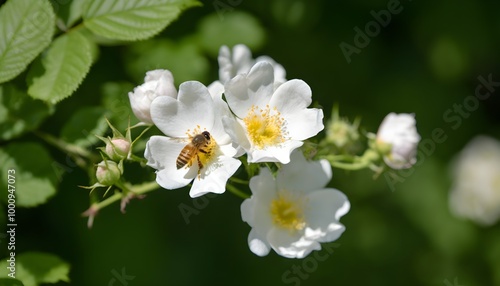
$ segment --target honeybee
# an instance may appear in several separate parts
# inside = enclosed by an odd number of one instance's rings
[[[203,132],[194,136],[191,140],[181,151],[177,158],[176,163],[177,169],[180,169],[186,165],[191,166],[192,164],[192,160],[196,158],[198,166],[198,175],[200,175],[200,170],[204,167],[199,157],[199,152],[206,154],[210,151],[205,149],[209,146],[211,138],[209,131],[203,131]]]

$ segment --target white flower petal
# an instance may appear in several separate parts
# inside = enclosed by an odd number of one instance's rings
[[[269,103],[271,108],[276,107],[281,113],[283,115],[293,114],[297,112],[307,108],[311,104],[312,100],[312,92],[309,86],[303,80],[294,79],[284,83],[278,87],[274,93],[272,98]]]
[[[500,220],[500,141],[490,137],[484,136],[477,136],[470,141],[454,160],[451,165],[453,183],[449,197],[449,202],[452,213],[459,217],[467,218],[480,225],[487,226],[493,225]]]
[[[240,118],[244,118],[252,106],[263,108],[268,104],[273,93],[274,75],[272,65],[266,62],[262,62],[254,65],[248,74],[239,75],[234,78],[225,84],[225,92],[227,103],[236,116]]]
[[[158,69],[156,70],[148,71],[144,79],[145,82],[153,82],[156,83],[155,90],[159,95],[170,96],[176,99],[177,95],[177,91],[174,84],[174,79],[172,74],[169,70]]]
[[[318,190],[324,188],[332,178],[332,169],[327,160],[313,161],[307,161],[300,150],[297,150],[291,154],[291,159],[292,163],[283,165],[276,178],[278,189],[284,189],[291,192],[301,192],[301,193]]]
[[[224,85],[219,81],[215,81],[211,83],[207,88],[213,99],[217,98],[221,98],[222,100],[222,95],[224,92]]]
[[[153,124],[153,120],[151,118],[150,108],[153,100],[160,96],[170,96],[175,98],[178,95],[174,85],[172,74],[167,70],[153,70],[146,73],[144,84],[135,87],[133,91],[128,93],[129,98],[132,110],[138,119],[145,123]]]
[[[388,166],[394,169],[402,169],[409,168],[416,163],[417,146],[421,138],[416,129],[416,122],[413,114],[399,114],[391,113],[386,116],[381,124],[377,133],[377,142],[385,144],[390,144],[392,148],[390,154],[384,156],[384,160]]]
[[[157,175],[156,182],[162,187],[166,189],[177,189],[186,186],[195,177],[189,173],[186,168],[177,169],[176,164],[176,160],[185,144],[168,138],[163,136],[152,136],[147,143],[144,157],[148,160],[147,165],[156,169],[157,169]]]
[[[204,130],[211,130],[214,124],[213,100],[206,87],[201,83],[193,81],[188,81],[180,85],[178,99],[176,100],[170,97],[159,97],[154,100],[151,107],[151,115],[154,123],[163,133],[171,137],[186,138],[186,133],[189,129],[192,133],[198,126],[201,128],[200,132]]]
[[[307,195],[308,201],[308,205],[304,215],[307,221],[307,227],[305,231],[305,235],[307,239],[316,240],[320,242],[328,242],[336,240],[344,232],[345,228],[338,220],[350,210],[350,203],[345,195],[339,191],[334,189],[323,189],[311,193]]]
[[[278,86],[283,83],[286,82],[286,71],[283,66],[275,61],[275,60],[268,56],[261,56],[257,58],[256,57],[256,62],[264,62],[262,61],[268,62],[273,65],[274,73],[275,83],[278,83]]]
[[[289,137],[294,140],[304,140],[312,137],[316,135],[324,129],[323,118],[323,112],[321,109],[312,108],[299,111],[292,115],[283,116],[288,126],[292,127],[287,129]]]
[[[271,247],[270,246],[265,239],[266,238],[261,236],[253,229],[252,229],[249,234],[248,238],[248,242],[250,250],[255,254],[262,257],[262,256],[266,256],[270,251]]]
[[[279,145],[266,147],[265,149],[251,149],[251,152],[248,153],[248,163],[269,162],[279,162],[283,164],[288,164],[290,161],[290,155],[293,150],[302,146],[303,142],[300,141],[290,140]]]
[[[241,161],[238,160],[231,157],[220,156],[216,162],[212,162],[210,166],[205,166],[202,170],[200,177],[196,177],[191,188],[190,192],[190,196],[193,198],[203,195],[207,193],[213,193],[220,194],[225,192],[227,180],[234,174],[241,164]]]
[[[259,174],[251,178],[249,184],[250,189],[252,192],[253,196],[257,197],[259,201],[260,201],[264,204],[270,203],[276,196],[276,182],[272,174],[268,168],[261,168]]]
[[[251,51],[244,45],[240,44],[233,47],[232,54],[228,46],[222,46],[219,51],[218,61],[219,65],[219,78],[222,83],[226,83],[237,75],[243,73],[247,73],[250,69],[254,62],[252,58]]]
[[[258,200],[253,197],[252,198],[246,199],[243,201],[240,207],[241,215],[243,221],[248,223],[252,227],[254,223],[254,212],[256,200]]]
[[[287,230],[276,227],[271,229],[267,235],[267,241],[276,252],[280,255],[289,258],[303,258],[308,255],[311,251],[316,250],[320,250],[321,246],[318,242],[304,239],[300,232],[291,232]]]
[[[234,117],[225,101],[223,101],[222,97],[217,97],[213,99],[214,105],[214,111],[216,115],[216,119],[212,128],[210,132],[215,139],[219,145],[223,145],[230,144],[232,141],[230,136],[224,128],[222,118],[227,117]]]
[[[225,130],[232,140],[235,143],[246,151],[251,149],[251,145],[249,141],[244,128],[240,122],[242,121],[232,116],[225,116],[221,119]]]

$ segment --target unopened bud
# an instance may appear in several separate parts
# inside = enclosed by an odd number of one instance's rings
[[[113,139],[109,141],[106,145],[105,150],[106,154],[113,160],[117,161],[122,159],[127,158],[128,155],[130,150],[131,145],[129,141],[125,139],[119,138],[115,139]]]
[[[340,119],[338,120],[331,121],[328,125],[326,130],[327,134],[326,140],[327,140],[334,145],[339,148],[343,148],[355,142],[359,139],[359,133],[356,125],[351,124],[345,120]]]
[[[97,166],[96,176],[97,180],[100,184],[108,186],[112,185],[120,179],[122,173],[117,163],[113,161],[109,160],[105,160],[107,161],[101,161]]]

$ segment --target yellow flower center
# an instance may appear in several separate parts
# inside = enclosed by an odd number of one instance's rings
[[[253,105],[246,116],[243,120],[246,126],[248,135],[250,140],[259,150],[269,146],[277,145],[284,142],[287,134],[284,127],[285,123],[284,119],[275,107],[271,110],[268,104],[265,109],[260,109]]]
[[[294,200],[288,197],[284,194],[279,194],[277,198],[272,201],[270,209],[271,214],[274,224],[282,228],[292,231],[302,230],[305,226],[305,222],[303,212],[303,202],[299,199]]]

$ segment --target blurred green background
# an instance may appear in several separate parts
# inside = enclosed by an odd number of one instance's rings
[[[106,208],[97,217],[91,230],[80,215],[89,205],[88,192],[76,186],[89,184],[88,174],[76,167],[70,167],[64,175],[57,194],[47,204],[31,209],[18,209],[17,251],[43,251],[56,254],[71,264],[71,285],[465,285],[500,285],[500,230],[498,226],[482,227],[452,216],[448,207],[449,161],[476,134],[487,134],[500,139],[500,91],[495,92],[454,129],[442,118],[445,112],[475,93],[479,75],[500,81],[499,49],[500,45],[500,1],[400,1],[400,13],[391,15],[391,21],[348,61],[339,46],[343,42],[354,46],[355,26],[364,31],[366,23],[375,20],[370,11],[379,12],[396,2],[385,0],[334,1],[318,0],[216,0],[203,2],[203,7],[192,8],[155,38],[137,43],[102,46],[98,60],[81,86],[74,95],[58,104],[56,111],[39,129],[56,136],[72,115],[83,107],[104,105],[112,115],[128,104],[127,92],[142,82],[146,70],[162,68],[171,70],[178,84],[186,80],[198,80],[207,85],[218,78],[217,52],[220,45],[248,44],[255,56],[268,55],[285,67],[288,79],[299,78],[305,80],[313,89],[313,97],[324,109],[327,119],[334,103],[339,103],[341,116],[362,116],[362,126],[375,133],[386,113],[393,112],[415,113],[419,132],[423,139],[430,138],[434,128],[443,128],[448,140],[435,146],[435,150],[420,157],[419,165],[403,174],[404,180],[397,183],[393,192],[384,175],[372,181],[372,173],[335,170],[331,186],[343,191],[351,201],[351,210],[341,221],[347,228],[339,240],[328,245],[335,246],[333,253],[320,250],[328,258],[323,261],[286,259],[273,253],[262,258],[251,253],[246,242],[250,227],[241,221],[240,210],[241,199],[229,193],[206,199],[191,200],[186,189],[173,191],[161,190],[150,193],[145,199],[132,201],[125,215],[121,214],[117,204]],[[135,182],[154,179],[153,170],[126,164],[128,178]],[[199,209],[199,214],[190,216],[187,225],[178,207],[182,204]],[[67,165],[65,154],[47,144],[52,157],[61,165]],[[114,275],[123,271],[134,279],[121,283]],[[31,133],[18,140],[40,140]],[[303,274],[292,274],[299,266]]]

